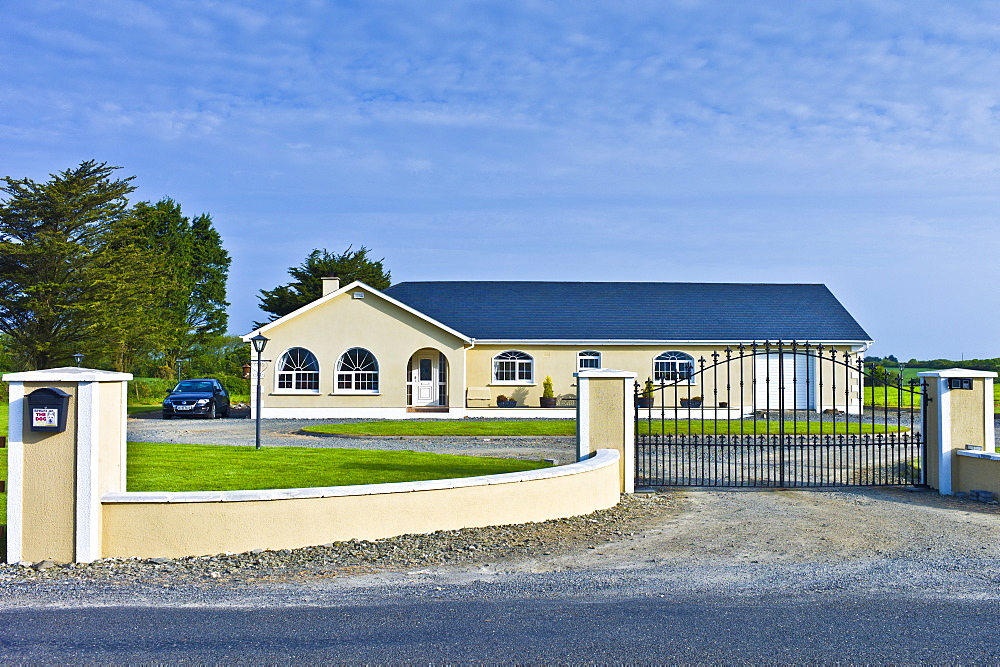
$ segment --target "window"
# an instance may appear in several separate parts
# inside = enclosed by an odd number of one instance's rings
[[[508,350],[493,357],[493,381],[497,383],[524,384],[533,384],[533,358],[525,353],[514,350]]]
[[[601,354],[599,351],[589,350],[578,352],[578,370],[583,371],[581,370],[601,369]]]
[[[694,373],[694,360],[692,356],[681,352],[673,351],[668,351],[657,356],[654,361],[653,376],[654,381],[685,381],[689,384]]]
[[[277,379],[279,390],[302,391],[319,392],[319,366],[315,356],[308,350],[296,347],[288,350],[279,361]]]
[[[339,359],[337,369],[337,392],[354,392],[377,393],[379,389],[379,374],[377,361],[373,354],[364,348],[353,348],[348,350]]]

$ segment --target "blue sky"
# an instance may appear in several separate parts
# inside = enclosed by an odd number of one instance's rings
[[[395,280],[615,280],[826,283],[877,341],[871,352],[905,357],[1000,357],[996,287],[1000,282],[1000,237],[997,232],[1000,105],[1000,5],[994,2],[571,2],[263,2],[91,0],[86,3],[36,0],[0,7],[0,175],[40,179],[87,159],[106,161],[137,177],[137,199],[175,198],[189,215],[210,212],[233,258],[230,284],[231,330],[242,334],[258,318],[256,292],[287,281],[286,270],[317,246],[335,250],[366,245],[385,261]]]

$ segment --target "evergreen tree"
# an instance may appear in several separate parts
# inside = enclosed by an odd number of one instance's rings
[[[159,297],[160,317],[170,325],[170,339],[163,348],[158,374],[171,378],[177,359],[190,358],[196,347],[226,332],[227,322],[226,283],[231,260],[209,215],[203,214],[190,220],[182,214],[180,205],[171,199],[166,198],[154,204],[142,201],[133,208],[132,223],[137,236],[148,250],[157,252],[162,259],[158,262],[162,275],[169,277],[169,285]]]
[[[133,191],[132,177],[116,180],[111,177],[117,167],[86,160],[77,167],[53,174],[46,183],[4,177],[0,191],[8,195],[0,203],[0,329],[8,335],[11,364],[18,369],[35,369],[70,364],[74,352],[93,353],[97,346],[91,334],[96,291],[94,282],[101,263],[99,252],[115,225],[125,216],[128,204],[126,195]]]
[[[390,287],[390,272],[384,269],[382,260],[369,259],[369,249],[364,246],[354,252],[351,247],[339,254],[323,249],[313,249],[300,266],[289,268],[288,273],[296,280],[269,290],[261,290],[259,298],[261,302],[260,308],[271,315],[269,322],[288,314],[322,296],[322,277],[338,276],[343,286],[357,279],[374,288],[381,290]],[[258,328],[263,323],[254,323]]]

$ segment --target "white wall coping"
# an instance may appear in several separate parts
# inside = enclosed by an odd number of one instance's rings
[[[1000,453],[974,450],[957,449],[959,450],[953,450],[960,456],[975,458],[987,459],[996,461],[1000,461]]]
[[[74,367],[62,367],[49,369],[4,374],[1,380],[9,382],[112,382],[129,381],[133,379],[133,374],[94,369]]]
[[[592,370],[582,371],[574,373],[574,377],[583,378],[618,378],[635,379],[638,373],[627,371],[601,368]]]
[[[435,490],[534,481],[585,473],[618,464],[620,456],[618,450],[602,449],[589,459],[571,464],[537,470],[460,478],[377,484],[324,487],[253,490],[177,492],[108,492],[101,497],[101,503],[176,503],[261,501],[371,495]]]
[[[999,376],[996,372],[956,368],[942,370],[918,372],[917,376],[924,377],[957,378],[995,378]]]

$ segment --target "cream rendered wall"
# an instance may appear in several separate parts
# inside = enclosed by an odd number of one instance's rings
[[[73,562],[75,553],[76,453],[75,447],[79,405],[78,384],[74,382],[28,382],[23,383],[25,397],[37,389],[45,387],[60,389],[70,394],[65,431],[60,433],[35,432],[30,430],[30,413],[26,399],[22,417],[23,465],[22,499],[23,506],[22,547],[21,560],[35,562],[48,558],[58,562]]]
[[[617,451],[606,450],[590,461],[536,471],[462,479],[325,489],[338,495],[309,497],[217,502],[184,502],[176,499],[143,501],[140,497],[154,494],[112,494],[103,501],[103,557],[174,557],[248,551],[256,548],[277,549],[296,548],[352,539],[372,540],[404,534],[542,521],[583,514],[615,506],[619,501],[621,459]],[[265,496],[269,491],[223,492],[251,496]],[[199,494],[160,494],[166,496],[187,496]]]
[[[359,287],[340,295],[264,332],[269,340],[263,356],[273,361],[265,366],[263,382],[265,417],[269,408],[340,408],[406,407],[407,363],[415,352],[428,347],[444,353],[448,361],[448,384],[449,406],[464,407],[464,342],[458,337],[435,326],[369,291]],[[380,394],[337,394],[335,388],[335,366],[343,352],[354,347],[365,348],[376,356],[379,366]],[[293,347],[304,347],[316,355],[320,367],[320,393],[291,392],[277,389],[275,379],[276,364],[286,350]],[[354,292],[365,292],[364,299],[352,298]]]
[[[467,386],[489,388],[494,406],[497,395],[502,394],[518,401],[518,405],[538,406],[542,391],[542,382],[547,375],[552,377],[556,396],[577,395],[573,373],[577,372],[577,355],[582,350],[600,351],[602,367],[637,373],[639,383],[652,376],[654,358],[663,352],[678,351],[689,354],[694,358],[696,372],[700,367],[699,360],[704,357],[706,370],[692,385],[678,385],[676,399],[703,396],[705,404],[714,406],[719,402],[749,406],[753,400],[754,361],[748,350],[740,361],[736,343],[732,344],[732,361],[712,369],[708,368],[715,362],[711,355],[716,351],[720,352],[719,363],[724,360],[725,345],[715,346],[673,345],[599,345],[595,344],[561,345],[515,344],[478,344],[467,352]],[[495,355],[508,350],[517,350],[531,355],[534,360],[534,382],[530,384],[494,383],[492,379],[492,360]],[[822,404],[826,408],[835,405],[842,410],[845,401],[844,386],[848,384],[851,402],[859,400],[857,372],[846,374],[843,366],[837,364],[835,377],[833,371],[834,365],[828,358],[822,362],[823,381]],[[667,389],[667,405],[674,405],[674,389]],[[844,351],[850,351],[850,346],[838,346],[838,359],[842,360]],[[835,397],[831,381],[835,378],[837,387]],[[826,357],[831,348],[826,347]]]

